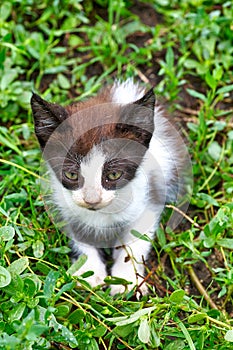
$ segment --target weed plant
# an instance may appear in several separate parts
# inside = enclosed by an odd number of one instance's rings
[[[162,0],[145,2],[122,1],[40,0],[2,0],[0,7],[0,104],[1,112],[0,145],[0,350],[62,349],[96,350],[100,349],[221,350],[233,349],[233,252],[233,73],[233,1]],[[91,289],[84,279],[71,276],[84,262],[83,256],[74,265],[70,265],[68,240],[53,224],[44,207],[40,192],[39,169],[41,154],[34,134],[29,103],[32,90],[37,91],[46,99],[64,104],[94,95],[104,82],[112,82],[116,77],[141,79],[145,83],[154,85],[158,98],[163,98],[187,141],[193,166],[194,188],[189,210],[184,216],[182,224],[174,231],[166,226],[166,217],[175,207],[170,205],[156,236],[151,260],[148,264],[147,280],[151,294],[136,301],[133,292],[111,297],[108,285],[125,281],[106,279],[106,288]],[[83,287],[76,287],[77,278]]]

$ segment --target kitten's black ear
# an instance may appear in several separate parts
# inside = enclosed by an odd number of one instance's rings
[[[51,103],[44,100],[39,96],[33,92],[31,99],[31,106],[33,114],[35,127],[35,132],[39,142],[42,148],[43,148],[54,130],[58,127],[61,122],[65,120],[69,115],[65,108],[57,104]]]
[[[138,100],[123,107],[119,122],[120,122],[120,126],[121,132],[123,129],[125,133],[130,132],[134,134],[136,139],[142,144],[148,147],[152,136],[154,131],[154,118],[155,96],[153,90],[154,89],[150,89],[143,97]]]
[[[142,98],[134,102],[134,104],[140,105],[140,106],[154,110],[156,99],[155,100],[155,95],[153,91],[153,88],[151,88]]]

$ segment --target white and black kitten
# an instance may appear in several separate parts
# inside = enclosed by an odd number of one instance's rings
[[[136,238],[130,231],[135,230],[153,239],[154,233],[158,226],[161,214],[167,201],[175,201],[179,190],[179,182],[185,162],[185,148],[178,134],[165,117],[162,109],[156,103],[152,88],[148,92],[130,79],[123,83],[117,82],[112,86],[104,89],[96,96],[86,101],[64,107],[46,101],[34,93],[31,102],[35,125],[35,131],[49,169],[54,202],[60,213],[61,219],[66,223],[65,230],[72,240],[72,249],[76,258],[81,254],[87,254],[88,260],[76,274],[80,275],[87,271],[94,271],[93,275],[88,277],[88,282],[93,286],[103,283],[107,272],[101,248],[112,248],[113,265],[111,275],[123,278],[131,282],[130,289],[139,284],[142,295],[148,291],[144,281],[144,263],[150,250],[150,242]],[[120,285],[112,285],[112,294],[124,291],[124,287]]]

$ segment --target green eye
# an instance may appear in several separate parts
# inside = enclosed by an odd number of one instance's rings
[[[107,177],[107,180],[111,181],[115,181],[119,179],[122,175],[122,172],[120,171],[113,171],[109,173],[108,173],[106,177]]]
[[[64,172],[65,177],[70,180],[77,180],[78,178],[78,174],[77,173],[69,172]]]

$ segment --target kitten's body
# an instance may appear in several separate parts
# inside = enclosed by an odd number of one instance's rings
[[[92,286],[102,283],[107,274],[105,265],[99,253],[99,248],[112,247],[114,264],[110,273],[114,276],[121,277],[132,282],[132,287],[143,282],[144,269],[143,262],[150,250],[150,244],[145,240],[137,239],[130,233],[133,229],[153,239],[165,202],[171,200],[176,200],[179,174],[184,164],[184,154],[178,134],[163,115],[162,109],[156,105],[152,91],[145,94],[145,90],[129,80],[122,84],[117,83],[101,92],[98,96],[84,102],[66,107],[50,104],[34,94],[31,101],[35,122],[35,129],[50,170],[54,202],[59,209],[62,218],[66,223],[66,231],[72,240],[74,255],[87,254],[88,260],[77,273],[81,274],[90,270],[95,273],[88,280]],[[112,287],[112,294],[125,290],[122,286],[116,285]],[[144,283],[141,287],[142,294],[146,292],[147,288]]]

